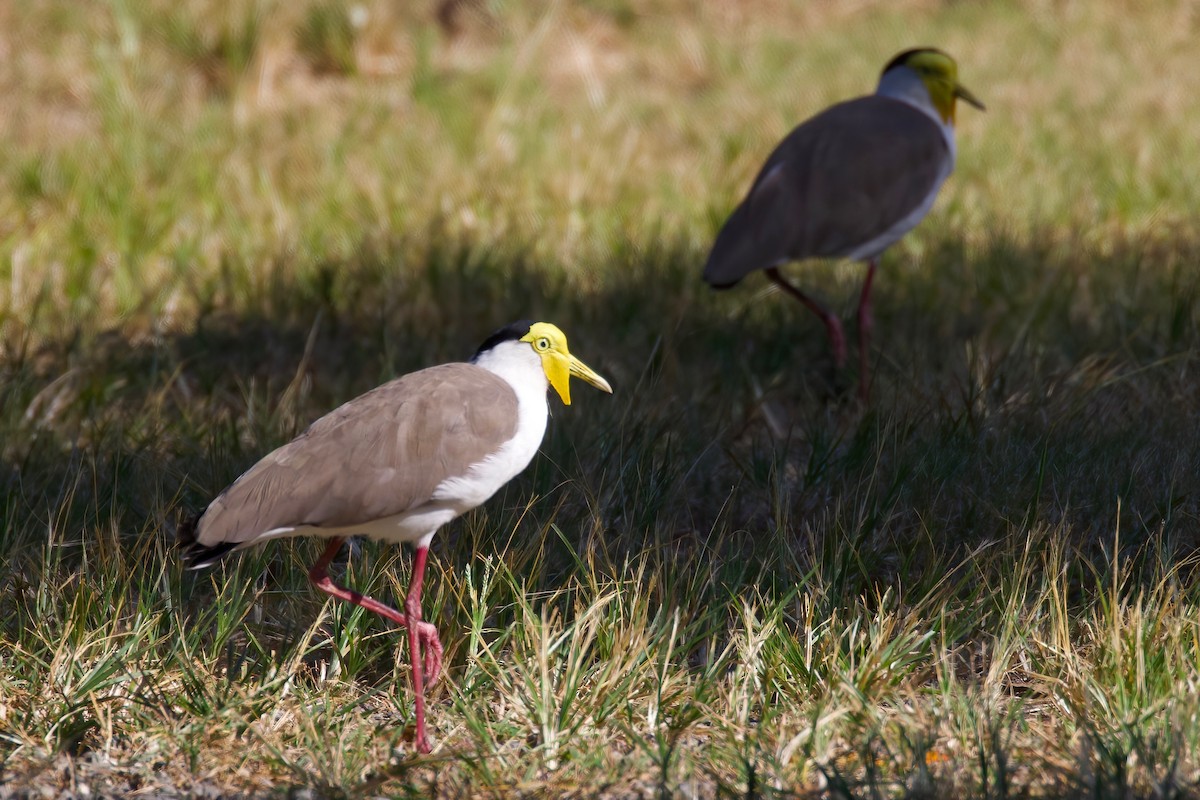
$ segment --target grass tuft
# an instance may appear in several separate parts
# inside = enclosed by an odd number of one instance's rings
[[[358,34],[353,16],[357,11],[340,2],[326,2],[310,6],[296,34],[297,43],[301,51],[318,72],[346,75],[353,75],[357,68],[355,51]]]

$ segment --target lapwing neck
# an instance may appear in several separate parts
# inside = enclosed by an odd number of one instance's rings
[[[952,160],[956,157],[956,144],[953,124],[944,120],[934,105],[928,89],[916,72],[904,65],[889,70],[882,75],[875,93],[878,96],[890,98],[904,103],[918,110],[932,120],[942,133],[950,152]]]
[[[916,72],[907,67],[901,66],[889,70],[882,75],[875,93],[881,96],[889,97],[907,103],[940,122],[941,118],[934,105],[928,89]]]
[[[504,482],[525,467],[536,452],[543,438],[549,413],[548,396],[549,382],[540,358],[526,341],[506,341],[476,355],[472,363],[497,375],[509,384],[516,395],[518,419],[515,434],[496,463],[502,471],[511,468],[511,474],[505,472]]]
[[[521,402],[538,397],[544,405],[549,383],[541,359],[528,343],[519,341],[505,341],[486,350],[480,352],[472,359],[472,363],[499,376],[512,386]]]

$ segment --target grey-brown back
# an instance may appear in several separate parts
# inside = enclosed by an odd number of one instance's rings
[[[445,479],[463,474],[515,435],[518,418],[517,398],[507,381],[481,367],[465,363],[452,363],[429,368],[398,378],[348,402],[314,422],[302,435],[263,458],[215,499],[199,520],[195,538],[198,547],[211,548],[222,543],[247,543],[274,529],[297,526],[342,527],[358,525],[410,511],[429,501],[435,488]]]
[[[918,109],[892,98],[870,95],[835,105],[797,127],[780,143],[768,159],[746,197],[720,230],[704,271],[705,280],[718,289],[733,285],[754,270],[772,267],[786,261],[815,257],[842,257],[878,237],[916,210],[943,177],[950,151],[937,124]]]

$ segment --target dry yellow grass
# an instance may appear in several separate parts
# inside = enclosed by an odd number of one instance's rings
[[[1193,229],[1200,198],[1200,4],[1111,2],[465,1],[450,34],[427,2],[17,2],[0,4],[0,684],[0,793],[281,795],[302,788],[323,796],[1192,796],[1200,779],[1200,590],[1193,555],[1200,544],[1200,239]],[[427,612],[443,629],[450,672],[431,717],[440,750],[421,762],[408,751],[408,679],[393,631],[351,609],[323,605],[303,580],[304,544],[269,546],[201,577],[182,573],[170,545],[172,523],[323,411],[397,373],[462,356],[492,327],[528,315],[556,320],[618,390],[608,405],[584,399],[554,419],[542,456],[505,492],[436,541]],[[882,349],[874,404],[864,411],[842,403],[813,322],[753,284],[719,296],[700,285],[699,268],[714,231],[777,139],[826,104],[870,90],[885,59],[916,43],[947,49],[989,112],[961,112],[958,167],[929,218],[886,257],[878,286]],[[408,572],[403,554],[366,544],[347,568],[356,587],[397,597]],[[838,307],[851,303],[862,271],[854,265],[809,265],[796,271]]]

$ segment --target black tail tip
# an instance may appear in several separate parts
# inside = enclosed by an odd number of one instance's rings
[[[176,540],[178,545],[183,551],[183,560],[187,569],[192,570],[205,568],[213,565],[237,546],[237,542],[223,542],[212,545],[203,545],[196,540],[196,533],[201,513],[183,515],[177,524]]]
[[[726,282],[719,282],[706,277],[705,280],[712,289],[721,291],[730,289],[738,284],[741,280],[737,280]]]
[[[744,275],[739,275],[731,279],[728,277],[729,269],[721,269],[722,264],[710,256],[702,275],[703,280],[714,290],[725,290],[733,287],[741,281]]]
[[[189,546],[183,556],[185,565],[188,570],[197,570],[213,566],[236,547],[238,543],[234,542],[224,542],[210,546],[206,546],[195,543]]]

